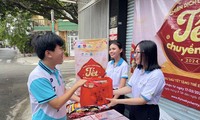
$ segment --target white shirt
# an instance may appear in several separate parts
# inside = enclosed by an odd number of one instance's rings
[[[145,71],[145,72],[141,69],[135,68],[134,72],[130,79],[128,83],[129,86],[132,87],[132,94],[133,98],[137,98],[140,97],[144,98],[147,102],[147,104],[158,104],[160,98],[165,85],[165,81],[164,76],[161,70],[160,69],[156,69],[152,71]]]
[[[62,77],[59,71],[56,69],[53,70],[48,67],[40,61],[37,67],[30,73],[27,85],[28,85],[28,87],[30,99],[32,111],[32,120],[66,120],[66,106],[64,105],[58,110],[52,107],[48,104],[49,101],[64,94],[65,90],[65,85],[62,79]]]
[[[112,84],[113,82],[113,89],[118,89],[119,87],[120,82],[121,78],[129,79],[128,78],[128,65],[126,61],[122,58],[120,58],[120,59],[116,66],[114,64],[114,60],[109,61],[107,65],[106,71],[106,75],[112,79],[113,80]]]

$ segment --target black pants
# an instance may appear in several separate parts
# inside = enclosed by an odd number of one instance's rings
[[[131,106],[129,113],[129,116],[130,120],[159,120],[160,114],[158,105],[149,105],[145,104],[147,105],[135,105]]]
[[[123,115],[124,115],[125,105],[123,104],[118,104],[112,107],[114,109]],[[122,95],[117,98],[119,99],[124,99],[125,97],[126,96]]]

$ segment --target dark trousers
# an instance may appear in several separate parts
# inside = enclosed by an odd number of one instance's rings
[[[147,105],[133,105],[130,107],[129,116],[130,120],[159,120],[160,114],[158,105],[149,105],[145,104]]]
[[[123,115],[124,115],[125,105],[123,104],[118,104],[112,107],[114,109]],[[124,99],[125,97],[126,96],[122,95],[117,98],[119,99]]]

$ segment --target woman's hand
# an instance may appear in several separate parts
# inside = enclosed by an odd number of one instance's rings
[[[107,105],[109,108],[116,105],[117,103],[118,105],[117,100],[118,99],[109,98],[105,98],[111,102]]]

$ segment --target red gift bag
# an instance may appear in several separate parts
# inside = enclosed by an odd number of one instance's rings
[[[112,79],[108,77],[103,77],[105,78],[92,78],[87,81],[81,88],[80,101],[81,107],[86,106],[92,105],[96,105],[100,106],[106,104],[110,103],[109,102],[109,101],[105,99],[108,98],[112,98],[113,96]]]

